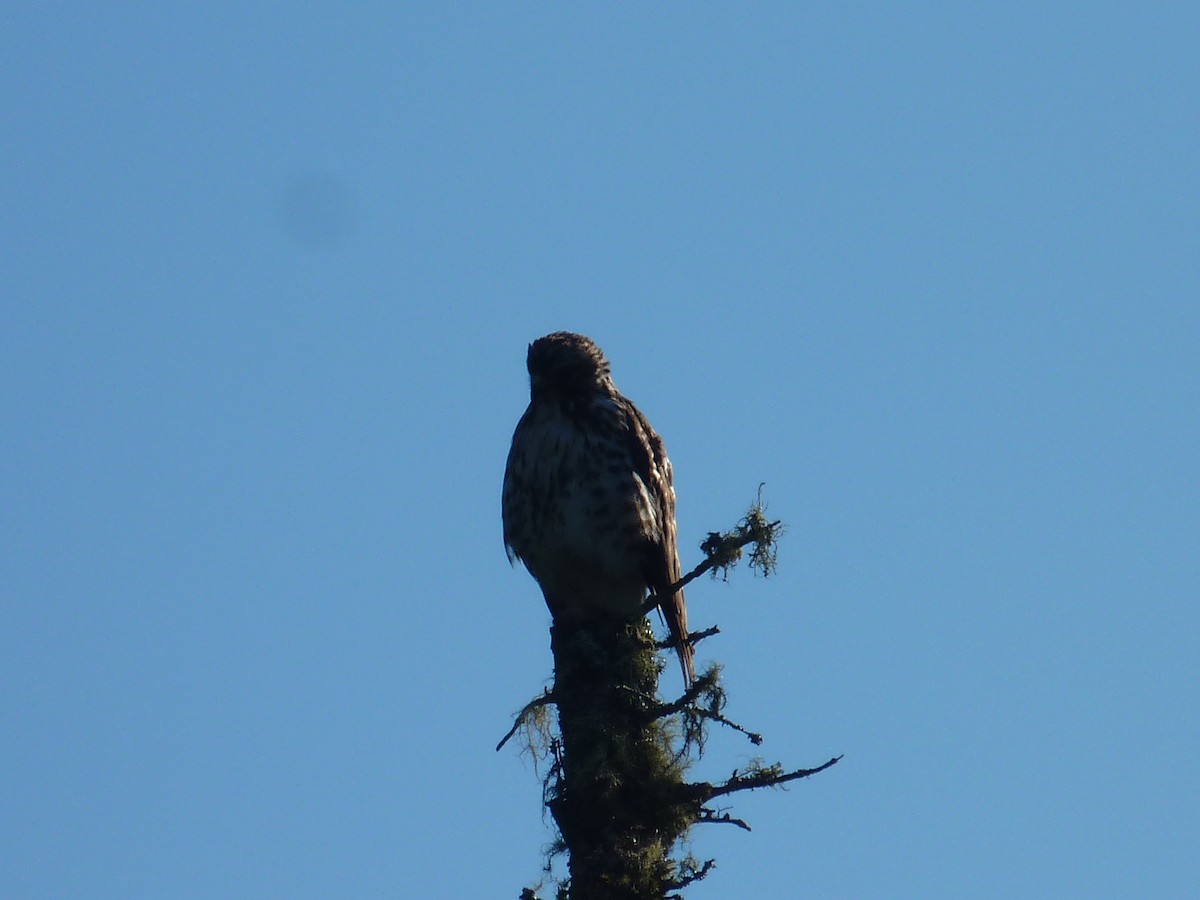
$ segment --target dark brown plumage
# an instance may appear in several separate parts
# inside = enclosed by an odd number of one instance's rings
[[[664,600],[659,604],[673,640],[687,686],[695,680],[693,653],[688,640],[686,607],[682,590],[670,594],[669,587],[680,579],[672,468],[661,440],[638,409],[614,385],[607,360],[594,342],[582,335],[559,331],[536,340],[529,348],[527,359],[532,401],[516,427],[504,477],[502,504],[504,540],[510,559],[520,559],[539,584],[554,618],[602,613],[633,617],[644,604],[648,588]]]

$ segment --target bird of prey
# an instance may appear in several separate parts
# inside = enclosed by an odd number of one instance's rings
[[[672,467],[661,440],[639,409],[615,387],[607,359],[591,338],[568,332],[555,332],[532,342],[527,355],[531,400],[515,430],[505,472],[502,497],[503,538],[511,562],[520,559],[538,583],[553,617],[584,619],[591,613],[634,618],[646,603],[647,589],[657,597],[682,669],[685,687],[694,683],[695,673],[683,592],[670,589],[680,578]]]

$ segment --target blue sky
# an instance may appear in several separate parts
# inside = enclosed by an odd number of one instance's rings
[[[699,658],[723,663],[734,717],[768,737],[762,753],[796,767],[846,757],[815,780],[734,802],[756,831],[700,830],[694,850],[719,866],[689,897],[1182,896],[1198,883],[1200,542],[1200,213],[1200,17],[1194,4],[1014,4],[310,5],[11,5],[2,43],[0,423],[0,683],[0,894],[9,897],[511,897],[537,877],[546,831],[534,768],[514,751],[492,752],[513,714],[549,678],[548,618],[533,580],[508,566],[500,544],[499,484],[511,431],[527,400],[523,354],[532,337],[563,328],[591,334],[610,355],[617,382],[663,433],[675,465],[686,566],[707,531],[732,525],[765,480],[769,511],[789,523],[777,578],[697,583],[688,594],[693,626],[721,625]],[[746,744],[720,737],[697,775],[717,777],[751,756]]]

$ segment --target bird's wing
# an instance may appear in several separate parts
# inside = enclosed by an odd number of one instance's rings
[[[685,685],[690,686],[695,679],[693,649],[688,639],[687,614],[683,590],[670,592],[670,587],[680,580],[681,568],[678,552],[676,508],[672,468],[661,439],[643,415],[632,402],[625,400],[623,407],[628,451],[636,473],[649,491],[657,522],[654,537],[646,546],[645,559],[647,583],[656,596],[660,598],[659,608],[665,619],[679,657]]]

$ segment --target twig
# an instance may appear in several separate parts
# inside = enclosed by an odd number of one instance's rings
[[[749,832],[751,828],[744,820],[733,817],[727,812],[719,814],[707,807],[702,807],[700,811],[698,822],[705,823],[732,824]]]
[[[698,631],[689,632],[687,640],[689,644],[694,646],[703,640],[721,633],[719,626],[712,626],[708,628]],[[656,641],[655,646],[657,650],[669,650],[675,648],[675,643],[673,639]]]
[[[697,881],[704,880],[715,866],[715,860],[709,859],[704,862],[699,868],[695,868],[695,864],[693,860],[691,870],[681,878],[667,885],[668,889],[675,890],[689,885]],[[682,900],[682,896],[677,894],[672,894],[667,896],[667,900]]]
[[[706,558],[667,590],[672,596],[700,576],[715,569],[728,569],[741,558],[742,548],[752,543],[756,545],[751,554],[751,566],[762,570],[764,574],[770,574],[774,566],[774,544],[782,528],[781,519],[769,523],[762,513],[761,498],[732,531],[724,533],[710,532],[700,549],[706,554]],[[641,615],[646,615],[660,605],[661,601],[657,594],[651,594],[643,606]]]
[[[811,776],[827,769],[836,764],[842,757],[840,755],[815,768],[795,770],[789,773],[779,774],[774,767],[747,775],[736,772],[725,783],[718,785],[701,783],[694,786],[701,790],[704,801],[720,796],[740,791],[776,786],[794,780]]]
[[[753,732],[727,718],[718,712],[702,708],[697,708],[692,711],[702,717],[717,722],[745,735],[753,745],[760,746],[763,742],[763,736],[759,733]]]
[[[543,695],[532,700],[524,706],[516,716],[512,726],[496,747],[496,751],[501,750],[506,743],[510,740],[526,720],[527,716],[535,710],[555,702],[553,692],[545,688]]]
[[[694,701],[707,690],[714,686],[717,677],[710,673],[704,673],[678,699],[670,703],[659,704],[655,708],[651,718],[658,719],[676,714],[693,707]]]

